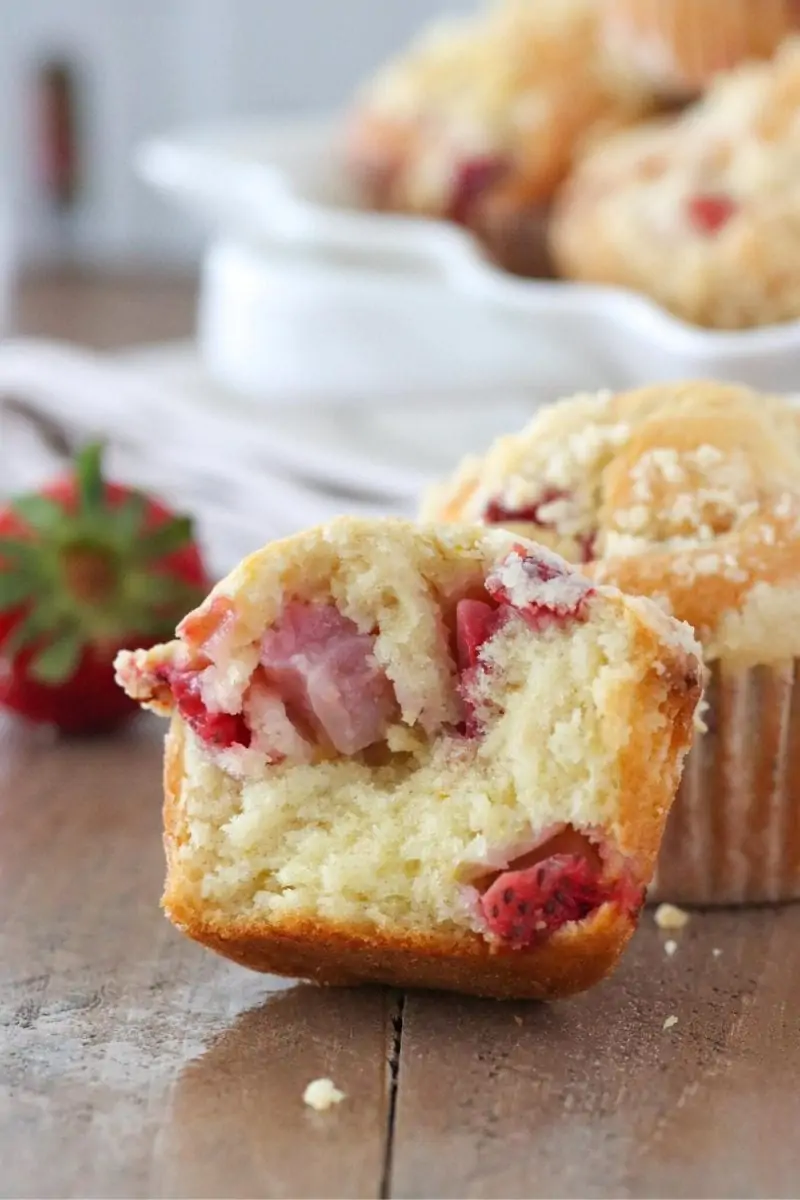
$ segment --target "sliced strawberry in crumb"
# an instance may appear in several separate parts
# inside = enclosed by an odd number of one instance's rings
[[[471,599],[463,599],[456,606],[456,633],[459,671],[464,671],[477,665],[480,648],[496,631],[502,619],[497,608],[482,601]]]
[[[264,635],[261,646],[261,661],[268,679],[279,691],[292,718],[321,734],[342,754],[353,754],[383,739],[398,707],[392,683],[374,657],[374,636],[359,631],[356,625],[333,605],[309,605],[294,601],[284,608],[277,624]]]
[[[596,557],[598,534],[598,530],[591,530],[590,532],[579,535],[577,539],[580,552],[580,561],[583,563],[593,562]]]
[[[737,211],[738,205],[729,197],[723,194],[703,194],[690,197],[687,203],[687,209],[690,222],[698,232],[708,235],[713,235],[720,231]]]
[[[232,601],[227,596],[215,596],[210,603],[206,603],[186,616],[179,625],[177,630],[178,634],[187,644],[200,648],[219,637],[229,628],[235,618],[235,609]]]
[[[472,210],[489,187],[496,183],[505,173],[508,167],[507,159],[494,155],[484,155],[465,160],[458,165],[455,172],[448,212],[450,219],[463,224],[469,220]]]
[[[528,947],[546,938],[567,923],[581,920],[599,906],[615,897],[615,887],[599,879],[596,867],[583,855],[556,854],[525,869],[502,872],[480,898],[480,906],[488,932],[514,948]]]
[[[539,548],[536,552],[520,544],[486,579],[486,589],[493,598],[514,608],[532,628],[538,631],[550,624],[586,620],[588,613],[587,602],[594,592],[593,585],[576,571],[571,570],[562,559]]]
[[[546,506],[560,500],[569,499],[570,493],[558,488],[550,488],[545,490],[537,500],[527,505],[518,507],[509,507],[496,499],[489,501],[482,519],[488,524],[515,523],[524,523],[535,524],[543,528],[555,528],[556,522],[542,518],[541,512]]]
[[[467,598],[458,602],[456,609],[456,635],[458,667],[461,678],[460,692],[464,707],[464,721],[463,732],[470,738],[478,736],[481,730],[474,699],[474,688],[477,674],[486,668],[480,660],[480,648],[491,638],[505,620],[507,611],[485,602]]]
[[[250,746],[251,734],[243,715],[218,712],[209,712],[202,697],[200,682],[201,671],[192,669],[178,669],[166,667],[158,669],[157,676],[168,684],[179,712],[200,739],[217,749],[225,749],[235,745]]]

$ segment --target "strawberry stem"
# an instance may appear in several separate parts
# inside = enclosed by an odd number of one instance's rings
[[[80,451],[75,460],[75,473],[81,508],[87,512],[97,511],[101,506],[104,496],[104,486],[102,474],[102,457],[105,446],[100,442],[94,442],[88,444]]]

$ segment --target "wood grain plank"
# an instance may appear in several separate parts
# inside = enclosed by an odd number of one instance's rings
[[[6,724],[0,746],[0,1195],[23,1197],[250,1196],[281,1197],[374,1196],[380,1191],[387,1119],[387,1030],[392,999],[383,991],[331,992],[245,972],[185,941],[164,921],[157,908],[162,876],[159,809],[160,733],[146,720],[118,739],[65,743]],[[319,1115],[302,1104],[305,1083],[320,1075],[330,1075],[348,1096],[339,1107]]]
[[[409,995],[405,1008],[390,1195],[401,1197],[797,1197],[800,1193],[800,1001],[800,906],[698,914],[680,935],[677,953],[669,958],[663,948],[666,938],[647,917],[619,973],[595,992],[558,1005],[496,1003],[419,994]],[[679,1023],[665,1032],[664,1020],[673,1014]]]
[[[182,339],[191,336],[194,326],[196,282],[193,278],[166,271],[114,271],[65,266],[61,268],[23,274],[18,287],[12,312],[12,328],[15,333],[27,336],[65,339],[99,350],[111,349],[142,342]]]

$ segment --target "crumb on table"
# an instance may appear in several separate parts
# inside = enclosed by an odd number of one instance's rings
[[[345,1094],[335,1086],[330,1078],[319,1078],[310,1082],[305,1089],[303,1096],[304,1103],[316,1111],[324,1111],[339,1103],[345,1098]]]
[[[664,1021],[663,1026],[663,1030],[668,1030],[675,1026],[678,1022],[678,1017],[674,1015],[668,1015]]]
[[[670,939],[665,942],[664,946],[664,950],[667,956],[671,956],[670,957],[676,953],[678,946],[676,940]]]
[[[659,928],[665,930],[674,930],[681,929],[689,922],[689,914],[676,906],[668,903],[662,903],[657,908],[654,915],[654,920]]]

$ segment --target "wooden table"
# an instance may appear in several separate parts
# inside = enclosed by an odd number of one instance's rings
[[[107,740],[67,742],[8,721],[0,729],[0,1195],[10,1197],[798,1197],[800,1182],[800,907],[698,914],[678,936],[659,932],[648,914],[616,977],[586,996],[552,1007],[383,990],[332,991],[246,973],[180,938],[157,911],[162,869],[159,821],[160,728],[144,718],[122,735]],[[306,1082],[327,1075],[348,1094],[342,1105],[316,1114],[301,1102]],[[26,316],[26,329],[41,330],[35,310]],[[670,935],[679,942],[672,958],[663,949]],[[129,340],[130,327],[120,325],[116,340]],[[83,319],[72,309],[71,329]]]

